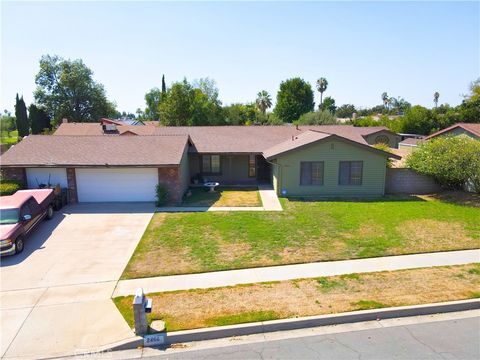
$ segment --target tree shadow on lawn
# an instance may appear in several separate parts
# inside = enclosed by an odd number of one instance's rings
[[[472,207],[476,207],[480,208],[480,194],[470,193],[462,191],[447,191],[443,192],[420,196],[426,201],[437,200],[444,202],[465,206]]]

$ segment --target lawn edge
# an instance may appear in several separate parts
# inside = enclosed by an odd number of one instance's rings
[[[445,313],[480,309],[480,299],[467,299],[445,302],[385,308],[380,309],[362,310],[332,314],[274,320],[252,323],[247,323],[232,325],[178,331],[165,333],[165,343],[169,344],[207,340],[237,336],[251,335],[253,334],[270,332],[294,330],[298,329],[341,324],[388,319]]]
[[[345,258],[336,259],[319,261],[305,262],[299,262],[285,263],[261,266],[243,267],[237,267],[226,269],[203,271],[184,273],[169,273],[150,276],[131,278],[133,277],[123,277],[124,272],[118,281],[124,281],[142,279],[149,279],[161,277],[176,276],[187,275],[204,274],[222,272],[241,270],[250,270],[255,269],[270,268],[293,265],[300,265],[324,263],[331,262],[335,262],[355,260],[386,258],[394,257],[398,256],[419,255],[436,254],[456,252],[467,251],[480,250],[480,247],[474,247],[470,248],[469,247],[465,248],[452,250],[430,251],[431,252],[417,252],[397,254],[392,254],[380,256],[372,257],[367,257]]]
[[[444,302],[366,310],[360,310],[333,314],[284,319],[215,327],[159,333],[164,339],[163,346],[179,343],[184,343],[258,334],[318,327],[390,319],[420,316],[475,310],[480,310],[480,299],[467,299]],[[121,343],[106,345],[95,350],[103,352],[119,350],[134,349],[142,346],[142,337],[133,336],[129,339],[125,339]]]

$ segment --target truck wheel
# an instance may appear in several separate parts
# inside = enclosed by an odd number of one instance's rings
[[[17,254],[22,252],[24,248],[24,242],[22,237],[19,237],[15,242],[15,253]]]
[[[54,211],[52,205],[49,205],[46,212],[46,219],[48,220],[52,219],[54,215]]]

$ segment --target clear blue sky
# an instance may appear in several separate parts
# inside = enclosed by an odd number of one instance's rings
[[[258,90],[267,89],[275,100],[280,81],[298,75],[313,84],[321,76],[328,78],[329,86],[324,96],[333,96],[338,104],[352,103],[360,107],[379,105],[381,92],[386,91],[392,96],[401,96],[414,104],[432,106],[433,91],[440,91],[440,102],[455,105],[461,102],[461,95],[467,92],[469,83],[480,76],[480,2],[317,2],[301,3],[247,2],[243,3],[81,2],[70,3],[60,2],[2,2],[1,7],[1,89],[0,108],[13,110],[15,93],[23,94],[28,106],[33,99],[34,77],[38,70],[38,61],[42,54],[56,54],[69,59],[81,58],[94,72],[94,79],[105,86],[108,97],[116,102],[119,110],[134,111],[139,107],[144,108],[144,94],[152,87],[160,87],[162,74],[166,75],[167,85],[186,76],[190,80],[207,76],[216,80],[224,104],[253,101]],[[316,104],[320,96],[316,93]]]

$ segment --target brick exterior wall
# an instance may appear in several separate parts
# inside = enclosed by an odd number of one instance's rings
[[[78,201],[77,189],[76,178],[75,168],[66,168],[67,179],[68,187],[68,195],[69,203],[77,203]]]
[[[386,193],[395,194],[395,193],[408,194],[426,194],[438,192],[442,189],[431,177],[420,174],[408,168],[393,168],[387,169],[386,178],[386,185],[385,189]]]
[[[27,187],[26,171],[25,168],[3,168],[2,171],[2,177],[6,180],[14,180],[18,181],[22,183],[23,187]]]
[[[167,187],[169,194],[169,199],[168,203],[171,205],[181,204],[183,194],[182,191],[182,185],[179,168],[177,167],[165,167],[163,168],[158,168],[158,175],[159,183]]]

